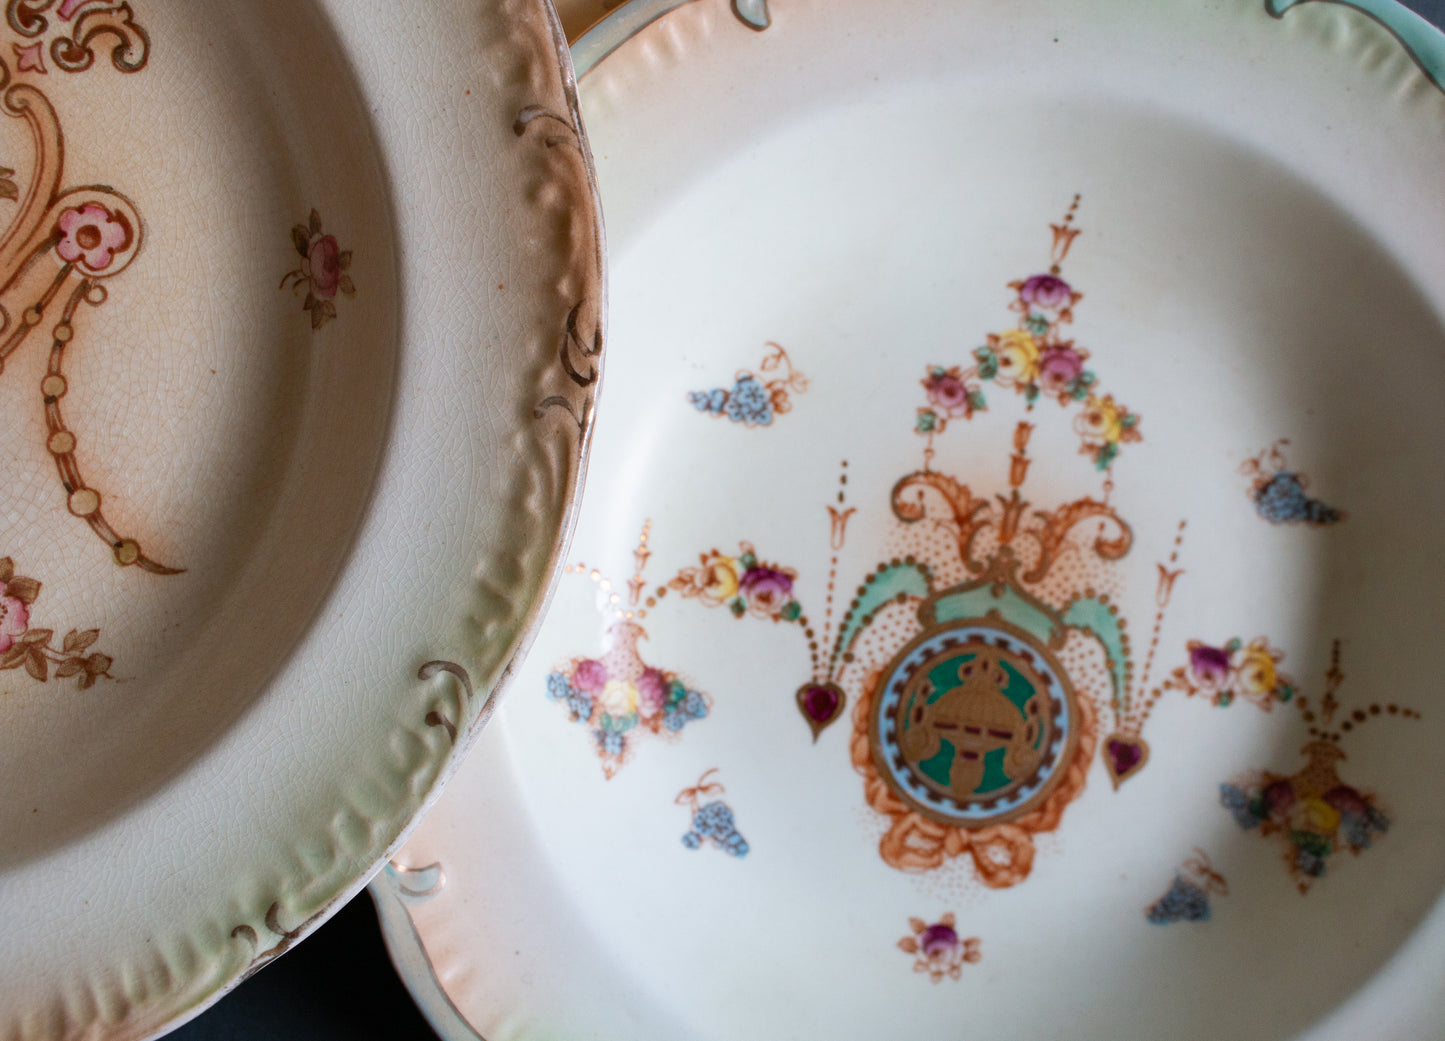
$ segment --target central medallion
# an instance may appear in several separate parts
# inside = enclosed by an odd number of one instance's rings
[[[1029,812],[1049,795],[1074,755],[1079,731],[1077,699],[1063,669],[1046,647],[1024,631],[994,616],[956,620],[928,629],[893,658],[870,718],[873,757],[879,773],[902,800],[927,817],[948,825],[976,828],[1010,820]]]

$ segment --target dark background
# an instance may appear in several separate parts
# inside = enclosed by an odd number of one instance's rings
[[[168,1036],[177,1041],[435,1041],[435,1037],[395,973],[386,953],[370,898],[363,892],[305,941],[221,1000],[216,1006]],[[1437,25],[1445,26],[1445,0],[1402,0]]]

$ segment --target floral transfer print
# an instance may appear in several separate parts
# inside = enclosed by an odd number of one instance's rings
[[[726,606],[736,618],[750,615],[775,621],[796,622],[803,616],[801,606],[792,594],[796,573],[793,569],[761,561],[750,543],[742,542],[737,556],[727,556],[716,550],[699,555],[699,566],[682,570],[668,583],[668,588],[678,591],[684,598],[696,598],[709,607]]]
[[[1278,775],[1267,771],[1234,779],[1220,786],[1220,801],[1241,828],[1280,838],[1285,845],[1287,863],[1301,893],[1307,892],[1314,880],[1324,875],[1329,856],[1344,849],[1356,855],[1370,847],[1374,837],[1388,832],[1390,820],[1375,804],[1375,798],[1352,787],[1338,777],[1335,764],[1347,757],[1335,743],[1315,740],[1301,750],[1308,764],[1293,775]]]
[[[601,658],[577,658],[547,676],[547,697],[566,708],[572,720],[591,728],[605,775],[610,779],[626,760],[641,735],[676,735],[690,723],[707,718],[711,699],[700,691],[690,689],[677,675],[645,664],[636,645],[646,632],[633,621],[615,623],[609,632],[611,647]]]
[[[1228,895],[1228,884],[1224,877],[1213,869],[1206,854],[1196,847],[1194,856],[1177,871],[1169,890],[1145,910],[1145,917],[1151,924],[1162,925],[1182,921],[1204,922],[1210,920],[1212,914],[1210,900],[1211,895]]]
[[[1240,472],[1251,479],[1250,497],[1259,515],[1272,524],[1307,524],[1313,526],[1332,525],[1345,519],[1344,512],[1308,496],[1309,481],[1305,475],[1289,470],[1282,448],[1289,442],[1282,439],[1259,455],[1241,465]]]
[[[718,388],[708,391],[693,391],[688,394],[689,401],[698,411],[717,416],[725,416],[733,422],[753,426],[770,426],[774,418],[791,410],[790,393],[803,394],[808,388],[807,379],[793,368],[786,351],[778,344],[769,341],[770,352],[758,366],[764,377],[760,377],[748,370],[740,370],[731,389]]]
[[[737,858],[744,858],[749,851],[748,843],[736,829],[733,812],[727,804],[719,799],[702,800],[706,797],[724,794],[725,788],[717,781],[709,781],[709,777],[718,771],[714,768],[705,772],[695,785],[680,792],[675,801],[690,808],[692,814],[690,830],[682,836],[682,845],[688,849],[695,850],[708,843]]]
[[[13,64],[0,53],[0,88],[25,102],[4,107],[9,116],[26,121],[36,146],[23,200],[12,167],[0,167],[0,199],[15,204],[3,237],[12,247],[0,271],[0,313],[27,316],[0,329],[0,371],[27,339],[49,336],[49,365],[39,387],[49,449],[70,515],[84,522],[109,549],[115,563],[162,575],[178,573],[145,554],[136,539],[119,534],[107,518],[102,493],[85,482],[78,454],[78,437],[66,424],[64,400],[70,387],[64,371],[69,349],[90,335],[85,312],[96,310],[109,298],[103,281],[119,274],[134,260],[141,246],[141,220],[132,203],[114,189],[98,185],[65,187],[64,165],[67,149],[85,142],[66,142],[60,118],[46,91],[47,59],[65,73],[78,73],[95,67],[96,51],[108,49],[111,66],[121,74],[135,73],[147,65],[149,41],[128,4],[89,0],[81,3],[50,0],[7,0],[5,8],[8,29],[26,43],[12,42]],[[21,276],[41,269],[54,272],[42,280]],[[38,672],[43,655],[31,657],[30,672]],[[35,261],[48,254],[56,264],[37,267]],[[79,675],[62,661],[55,667],[66,675]],[[18,662],[12,648],[6,661]]]
[[[291,232],[293,245],[302,259],[300,267],[284,275],[279,288],[290,288],[298,295],[303,287],[307,290],[302,310],[310,312],[312,330],[318,330],[337,316],[335,297],[339,293],[349,298],[355,296],[356,288],[348,272],[352,261],[352,251],[341,250],[335,236],[324,233],[320,214],[313,208],[308,223],[295,225]]]
[[[113,42],[112,63],[121,72],[134,72],[146,64],[149,40],[144,30],[134,23],[130,5],[109,0],[63,0],[50,11],[56,0],[6,0],[6,18],[10,29],[22,38],[35,41],[28,44],[12,43],[17,73],[48,74],[46,59],[47,50],[56,67],[67,73],[81,72],[91,67],[95,58],[95,44],[109,36]],[[52,24],[50,15],[60,20]]]
[[[1187,643],[1189,664],[1176,669],[1162,685],[1162,689],[1183,691],[1186,695],[1207,697],[1216,705],[1227,708],[1237,696],[1268,712],[1274,704],[1288,702],[1295,694],[1295,682],[1278,670],[1278,663],[1283,660],[1283,652],[1270,646],[1265,637],[1257,637],[1246,646],[1236,637],[1220,647],[1192,640]]]
[[[1143,769],[1149,760],[1150,748],[1141,734],[1159,700],[1172,691],[1208,700],[1217,707],[1227,707],[1240,699],[1267,713],[1281,704],[1297,704],[1298,684],[1279,668],[1285,654],[1262,635],[1246,644],[1237,636],[1219,645],[1191,639],[1186,646],[1187,664],[1178,666],[1158,684],[1150,684],[1164,620],[1177,580],[1186,572],[1177,565],[1186,525],[1180,522],[1169,558],[1157,564],[1156,610],[1141,678],[1132,683],[1122,624],[1117,634],[1124,665],[1111,702],[1115,729],[1103,738],[1104,764],[1116,789]]]
[[[987,335],[985,344],[974,350],[972,365],[931,366],[922,382],[929,403],[916,411],[915,430],[930,439],[946,430],[950,420],[969,420],[989,406],[983,383],[1013,390],[1023,397],[1030,411],[1041,398],[1054,399],[1061,407],[1081,406],[1073,426],[1081,439],[1081,452],[1089,456],[1098,470],[1108,471],[1123,444],[1140,441],[1139,418],[1108,394],[1098,395],[1096,374],[1086,366],[1090,353],[1066,336],[1065,327],[1073,322],[1073,309],[1084,297],[1060,276],[1060,267],[1080,230],[1073,225],[1077,196],[1062,224],[1051,225],[1054,237],[1051,270],[1008,284],[1016,295],[1009,308],[1020,315],[1017,328]]]
[[[1149,747],[1141,735],[1156,703],[1169,691],[1206,699],[1217,707],[1229,707],[1237,698],[1267,712],[1296,698],[1297,683],[1278,668],[1285,655],[1261,635],[1245,645],[1241,639],[1233,638],[1220,646],[1192,639],[1187,644],[1188,665],[1176,667],[1162,682],[1145,692],[1165,607],[1169,599],[1163,583],[1172,583],[1171,573],[1161,566],[1160,608],[1140,691],[1126,693],[1115,706],[1117,729],[1104,739],[1105,764],[1116,788],[1142,769],[1148,761]]]
[[[1330,728],[1342,706],[1335,695],[1345,676],[1339,667],[1339,644],[1336,640],[1327,677],[1327,689],[1317,708],[1302,696],[1294,700],[1304,722],[1309,725],[1309,740],[1300,751],[1307,763],[1290,775],[1261,770],[1232,779],[1220,786],[1220,802],[1242,829],[1278,839],[1294,884],[1303,895],[1325,872],[1334,854],[1346,850],[1356,855],[1371,847],[1375,839],[1389,831],[1390,820],[1373,795],[1346,783],[1338,774],[1338,764],[1349,758],[1340,746],[1344,737],[1372,719],[1393,717],[1418,720],[1419,712],[1393,704],[1373,704],[1347,712],[1336,730]]]
[[[63,260],[93,272],[102,272],[110,266],[116,255],[129,247],[133,239],[133,232],[123,212],[114,212],[99,203],[89,203],[80,207],[64,210],[56,224],[60,237],[55,252]]]
[[[59,649],[54,648],[54,631],[46,628],[31,628],[32,608],[41,592],[41,583],[31,578],[16,574],[13,559],[0,557],[0,670],[23,668],[35,681],[46,682],[53,675],[56,679],[75,677],[80,689],[89,689],[100,677],[111,679],[112,658],[100,652],[85,653],[100,639],[99,629],[71,630],[62,637]]]
[[[919,918],[909,918],[911,934],[899,940],[897,946],[905,953],[914,955],[913,972],[927,973],[932,983],[940,983],[946,978],[956,980],[961,978],[963,964],[975,964],[981,960],[980,940],[976,937],[962,938],[957,931],[955,914],[950,912],[943,915],[939,921],[930,924]]]

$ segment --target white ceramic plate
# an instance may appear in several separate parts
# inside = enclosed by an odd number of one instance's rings
[[[565,45],[546,2],[455,0],[412,10],[377,1],[224,3],[10,0],[0,25],[5,87],[0,132],[1,403],[7,443],[0,471],[0,929],[0,1038],[142,1037],[195,1012],[295,941],[366,880],[449,772],[546,594],[569,525],[597,372],[602,300],[600,225]]]
[[[514,690],[464,770],[376,887],[401,969],[447,1038],[1176,1038],[1439,1038],[1445,1019],[1445,830],[1433,755],[1445,734],[1440,668],[1441,601],[1445,352],[1445,99],[1439,34],[1399,7],[1305,3],[1271,13],[1260,0],[1194,5],[774,0],[761,31],[720,0],[698,0],[649,23],[666,2],[621,10],[576,49],[601,56],[581,86],[611,235],[613,359],[572,565]]]

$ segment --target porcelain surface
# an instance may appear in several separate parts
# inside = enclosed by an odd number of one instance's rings
[[[565,38],[542,0],[438,3],[405,15],[387,3],[8,0],[0,35],[0,399],[7,449],[0,461],[0,921],[0,1039],[143,1038],[176,1024],[304,935],[368,878],[450,773],[548,593],[570,527],[599,369],[603,305],[601,225]]]
[[[764,29],[750,4],[658,1],[621,9],[574,47],[609,228],[613,354],[570,567],[514,688],[448,792],[374,886],[396,962],[445,1038],[1060,1037],[1127,1039],[1438,1039],[1445,1016],[1445,832],[1430,763],[1445,730],[1437,683],[1445,553],[1435,535],[1445,484],[1435,460],[1445,429],[1435,389],[1445,377],[1445,209],[1438,204],[1445,107],[1431,55],[1440,35],[1400,7],[1248,0],[1165,10],[1157,5],[770,0]]]

